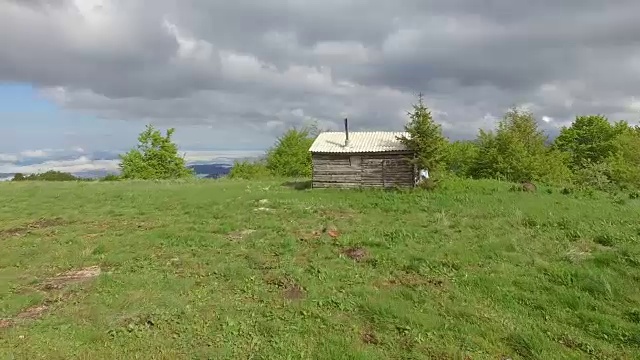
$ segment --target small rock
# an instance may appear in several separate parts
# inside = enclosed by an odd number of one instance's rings
[[[522,183],[522,190],[525,192],[536,192],[537,188],[533,183],[529,182],[526,182]]]

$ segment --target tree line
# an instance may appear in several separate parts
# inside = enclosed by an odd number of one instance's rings
[[[414,160],[419,169],[427,169],[435,177],[449,175],[477,179],[495,179],[513,182],[537,182],[553,185],[585,187],[606,190],[633,188],[640,188],[640,127],[631,125],[625,121],[610,122],[604,115],[587,115],[577,116],[570,126],[562,128],[558,136],[552,140],[540,128],[533,113],[525,109],[510,108],[491,131],[479,130],[475,140],[451,141],[443,135],[441,126],[434,119],[421,94],[417,102],[407,114],[408,120],[405,129],[409,136],[398,139],[417,154]],[[312,170],[311,155],[308,150],[318,132],[316,127],[298,129],[291,129],[279,138],[263,159],[253,162],[247,161],[235,162],[229,177],[253,179],[267,176],[290,177],[310,177]]]
[[[405,129],[409,136],[398,138],[416,154],[414,161],[419,168],[427,169],[434,178],[449,175],[477,179],[496,179],[514,182],[537,182],[554,185],[586,187],[604,190],[640,188],[640,126],[631,126],[627,121],[610,122],[604,115],[589,115],[577,116],[570,126],[562,128],[558,136],[552,140],[541,130],[532,111],[515,108],[509,109],[491,131],[479,130],[475,140],[451,141],[443,135],[441,126],[434,119],[421,94],[410,112]],[[109,175],[101,180],[137,179],[148,180],[177,179],[195,177],[194,171],[188,168],[184,156],[180,156],[177,145],[171,140],[175,129],[168,129],[164,135],[150,124],[139,136],[137,146],[120,157],[120,175]],[[269,177],[308,178],[312,173],[312,162],[309,148],[320,131],[316,125],[288,129],[266,153],[264,157],[255,161],[236,161],[229,172],[229,178],[257,179]],[[70,174],[51,171],[45,173],[28,175],[16,174],[13,180],[46,180],[57,181],[80,180]]]

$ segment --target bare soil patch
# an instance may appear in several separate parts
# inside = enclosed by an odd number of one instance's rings
[[[342,254],[349,258],[358,262],[359,262],[366,259],[369,255],[368,251],[365,249],[361,247],[350,247],[350,248],[343,249]]]
[[[363,343],[373,345],[378,345],[380,342],[376,335],[372,331],[368,330],[365,330],[361,335],[361,339]]]
[[[8,229],[0,230],[0,236],[22,236],[34,230],[43,229],[68,224],[67,221],[59,217],[53,218],[42,218],[28,223],[18,227]]]
[[[281,289],[283,297],[288,300],[300,300],[306,297],[306,292],[303,287],[298,284],[292,279],[288,277],[267,277],[265,280],[266,283],[270,285],[275,286]]]
[[[68,271],[47,279],[39,285],[39,290],[48,291],[60,290],[73,283],[78,283],[90,280],[98,276],[101,272],[100,267],[95,266]],[[12,318],[6,319],[0,319],[0,328],[7,328],[15,325],[17,321],[24,320],[33,320],[39,318],[44,315],[47,310],[49,310],[51,304],[56,302],[68,300],[69,298],[68,294],[65,295],[58,292],[58,296],[51,297],[43,302],[43,304],[32,306],[20,312]]]
[[[306,231],[300,230],[295,233],[300,241],[304,241],[317,240],[321,237],[321,232],[317,230],[311,231]]]
[[[447,286],[447,282],[444,279],[432,277],[427,277],[421,276],[417,274],[408,273],[404,273],[388,279],[383,280],[380,284],[384,287],[404,286],[409,287],[414,287],[429,286],[438,289],[443,289]]]
[[[14,326],[18,321],[25,320],[34,320],[40,318],[49,308],[48,302],[44,304],[32,306],[24,310],[16,315],[15,317],[7,319],[0,319],[0,329],[4,328],[8,328]]]
[[[300,285],[296,284],[292,284],[292,285],[286,288],[283,292],[283,297],[288,300],[300,300],[304,298],[306,294],[304,290]]]
[[[570,261],[575,263],[588,258],[591,256],[595,246],[591,243],[583,240],[584,241],[579,241],[573,244],[572,246],[566,254],[566,258]]]
[[[296,231],[298,238],[302,241],[314,240],[318,240],[325,234],[334,239],[338,238],[340,235],[340,233],[336,226],[330,225],[326,225],[320,230],[300,230]]]
[[[44,281],[41,286],[44,290],[49,290],[60,289],[65,287],[73,283],[77,283],[86,281],[94,278],[100,275],[101,271],[100,267],[96,266],[89,267],[77,270],[71,270],[57,275]]]
[[[522,188],[522,191],[527,192],[536,192],[537,190],[537,189],[536,185],[530,182],[525,182],[521,184]]]
[[[250,229],[247,229],[243,230],[230,232],[227,236],[229,240],[234,241],[239,241],[244,239],[255,232],[257,230]]]

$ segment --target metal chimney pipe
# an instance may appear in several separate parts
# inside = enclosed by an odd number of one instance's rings
[[[346,138],[345,139],[345,147],[349,146],[349,136],[348,125],[348,121],[346,117],[344,120],[345,134]]]

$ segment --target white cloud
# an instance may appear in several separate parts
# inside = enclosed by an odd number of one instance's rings
[[[19,160],[19,158],[17,155],[11,154],[0,154],[0,162],[6,162],[11,163],[15,162]]]
[[[0,51],[0,81],[14,81],[31,84],[63,108],[110,120],[148,121],[176,127],[179,134],[191,125],[215,128],[219,135],[201,134],[203,142],[221,144],[218,148],[247,148],[270,143],[284,128],[311,120],[334,127],[346,116],[353,120],[354,130],[400,130],[417,92],[424,92],[434,115],[451,137],[473,137],[487,121],[485,114],[499,117],[511,105],[528,103],[535,112],[549,117],[549,128],[582,113],[603,113],[615,120],[637,118],[638,104],[623,100],[640,96],[635,75],[640,72],[640,53],[636,45],[640,24],[633,15],[640,12],[639,0],[617,0],[614,6],[603,6],[601,1],[494,1],[490,7],[476,0],[443,1],[427,0],[402,0],[402,6],[389,2],[366,0],[291,1],[121,0],[0,0],[0,35],[0,47],[11,51]],[[75,130],[80,138],[88,129],[59,129],[58,137]],[[181,138],[181,146],[202,147],[192,139]],[[91,144],[73,142],[86,148]]]
[[[16,164],[24,154],[19,155],[7,154],[0,154],[0,173],[23,173],[25,174],[45,172],[50,170],[71,173],[99,171],[118,172],[120,159],[107,159],[97,160],[92,158],[91,155],[83,155],[76,158],[68,159],[48,159],[35,164]],[[264,155],[264,151],[208,151],[189,150],[185,151],[181,151],[179,155],[184,155],[188,165],[197,164],[204,164],[215,163],[232,165],[234,160],[243,159],[252,159],[260,157]],[[30,155],[42,155],[46,152],[31,151],[23,153]],[[52,150],[49,154],[56,154]]]
[[[185,159],[189,164],[202,163],[215,163],[232,164],[235,159],[255,158],[264,155],[265,151],[186,151],[182,154],[185,154]]]
[[[627,106],[627,108],[629,112],[631,112],[640,113],[640,99],[638,99],[634,97],[633,97],[628,101]]]
[[[47,149],[41,149],[39,150],[30,150],[22,151],[20,154],[21,157],[32,158],[45,158],[50,156],[51,154],[51,150]]]
[[[36,164],[28,165],[4,164],[0,165],[0,173],[26,173],[24,174],[39,173],[49,171],[57,171],[71,173],[75,173],[100,170],[109,171],[117,171],[119,162],[118,160],[93,160],[86,156],[82,156],[73,160],[51,160]]]

